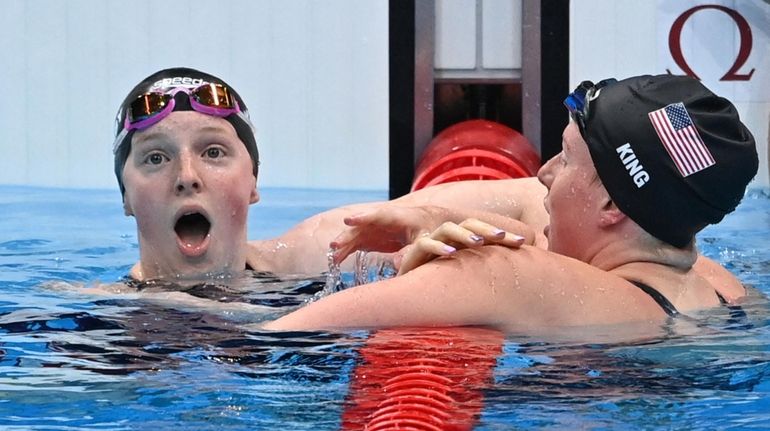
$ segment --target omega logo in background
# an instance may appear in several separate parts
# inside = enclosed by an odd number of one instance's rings
[[[686,74],[695,78],[700,79],[689,66],[686,61],[682,52],[681,41],[681,33],[685,23],[693,14],[701,10],[708,9],[715,9],[723,12],[730,16],[738,27],[740,35],[740,48],[737,56],[732,66],[719,81],[746,81],[750,80],[755,70],[753,67],[747,74],[738,73],[750,55],[753,43],[751,29],[746,19],[737,11],[724,6],[711,4],[713,5],[702,5],[694,7],[684,12],[674,21],[669,34],[669,48],[672,56],[676,63]],[[668,74],[673,73],[667,69]]]

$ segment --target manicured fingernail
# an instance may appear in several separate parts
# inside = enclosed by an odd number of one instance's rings
[[[493,233],[494,236],[504,236],[506,232],[504,230],[500,229],[494,229],[492,233]]]
[[[474,242],[478,243],[483,241],[483,237],[475,234],[474,234],[470,236],[470,239]]]
[[[513,240],[517,241],[521,241],[525,240],[525,237],[515,234],[511,234]]]
[[[448,245],[444,245],[443,249],[449,254],[456,252],[456,248],[453,247]]]

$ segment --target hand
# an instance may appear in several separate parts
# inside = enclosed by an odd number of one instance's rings
[[[451,255],[459,248],[472,248],[491,244],[502,245],[514,248],[518,248],[526,242],[525,237],[502,230],[482,221],[475,219],[468,219],[458,224],[446,222],[430,234],[426,234],[416,239],[413,245],[407,247],[398,263],[399,275],[403,274],[438,257]]]
[[[350,227],[342,232],[330,243],[330,247],[335,250],[333,257],[335,263],[339,263],[356,250],[373,251],[388,253],[396,252],[413,242],[416,238],[433,230],[446,219],[446,210],[439,207],[426,206],[412,207],[384,204],[375,209],[344,218],[344,223]]]

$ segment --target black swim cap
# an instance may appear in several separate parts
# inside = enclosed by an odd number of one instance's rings
[[[746,187],[758,171],[758,159],[754,137],[741,121],[733,104],[711,92],[698,80],[686,76],[659,75],[634,77],[607,85],[589,95],[587,115],[582,133],[601,181],[618,207],[641,227],[657,238],[677,247],[685,247],[703,227],[722,220],[725,215],[733,211],[744,195]]]
[[[235,90],[221,79],[214,76],[191,68],[176,67],[161,70],[147,77],[132,89],[121,104],[116,116],[116,127],[115,134],[116,138],[123,130],[128,106],[142,94],[150,92],[163,92],[181,86],[189,88],[207,83],[220,84],[228,88],[231,94],[238,103],[242,116],[234,114],[224,118],[232,124],[239,138],[245,145],[252,159],[254,177],[258,175],[259,157],[253,126],[249,120],[248,111],[245,103]],[[121,193],[125,193],[122,176],[124,166],[131,148],[132,130],[119,142],[115,144],[114,152],[115,172],[119,185]],[[174,111],[193,110],[189,102],[175,104]]]

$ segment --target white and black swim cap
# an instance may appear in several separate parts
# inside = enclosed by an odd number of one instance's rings
[[[214,76],[191,68],[176,67],[161,70],[147,77],[132,89],[121,104],[116,116],[116,124],[115,137],[119,136],[123,130],[129,105],[143,94],[153,92],[165,92],[178,87],[193,88],[207,83],[223,85],[229,89],[229,93],[234,97],[237,102],[242,115],[233,114],[223,118],[233,125],[238,137],[245,145],[252,160],[254,177],[258,175],[259,155],[253,126],[250,121],[246,104],[234,89],[221,79]],[[121,193],[125,194],[125,190],[122,179],[122,172],[131,148],[131,141],[134,131],[129,131],[121,141],[115,144],[114,153],[114,166]],[[194,110],[186,97],[178,98],[181,103],[176,103],[174,111]]]

